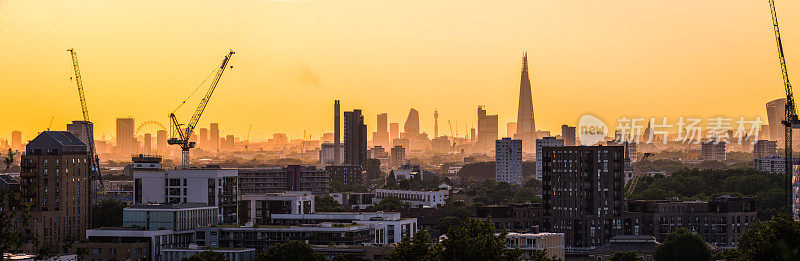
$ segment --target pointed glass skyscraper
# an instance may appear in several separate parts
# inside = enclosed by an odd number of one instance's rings
[[[523,55],[523,60],[521,76],[518,110],[517,129],[515,139],[521,139],[523,142],[523,152],[528,153],[535,153],[536,132],[533,109],[531,85],[528,71],[527,54],[526,51]]]

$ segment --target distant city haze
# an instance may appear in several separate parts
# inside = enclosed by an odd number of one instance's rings
[[[369,133],[376,131],[376,114],[388,112],[388,122],[404,124],[411,108],[419,111],[419,129],[433,137],[434,110],[439,110],[439,135],[450,135],[448,120],[463,138],[469,128],[478,128],[475,110],[480,104],[499,117],[499,127],[517,120],[521,57],[527,51],[536,128],[558,134],[562,124],[576,125],[579,117],[590,112],[614,127],[617,117],[669,117],[671,122],[682,116],[711,117],[766,117],[765,103],[784,96],[767,1],[738,0],[678,1],[340,1],[28,1],[0,0],[0,73],[4,112],[0,126],[0,138],[9,139],[13,130],[21,130],[25,142],[47,128],[52,117],[54,130],[64,130],[67,123],[82,119],[68,48],[75,48],[79,59],[96,139],[112,140],[116,118],[134,117],[137,124],[154,120],[168,126],[167,115],[207,77],[230,48],[237,52],[198,125],[207,128],[211,122],[219,122],[221,134],[245,137],[252,123],[251,140],[265,140],[280,132],[293,139],[303,138],[304,132],[315,140],[333,131],[332,100],[342,100],[342,112],[361,108]],[[777,0],[789,74],[797,83],[800,72],[800,1]],[[187,121],[205,90],[201,89],[176,113],[181,121]],[[506,136],[505,126],[499,133],[500,138]]]

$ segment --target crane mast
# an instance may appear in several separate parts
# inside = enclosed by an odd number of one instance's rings
[[[194,130],[212,95],[224,72],[231,57],[235,52],[231,50],[223,59],[223,60],[218,68],[207,92],[196,109],[191,119],[184,129],[182,129],[180,124],[177,119],[174,111],[168,116],[171,120],[171,124],[179,137],[173,137],[168,140],[168,144],[173,145],[179,145],[181,148],[181,155],[182,157],[181,164],[184,169],[189,165],[189,150],[195,146],[195,143],[189,141]]]
[[[83,123],[85,127],[86,140],[89,156],[89,173],[92,180],[92,187],[96,189],[93,194],[95,201],[98,194],[104,190],[104,185],[101,174],[99,161],[99,157],[96,152],[93,135],[93,124],[90,120],[83,87],[82,80],[76,52],[72,49],[67,49],[71,56],[75,78],[82,110],[83,119]],[[94,181],[98,181],[96,185]]]
[[[789,81],[788,73],[780,34],[777,15],[774,0],[769,0],[774,33],[776,41],[782,77],[786,95],[785,118],[782,123],[785,127],[785,170],[784,185],[785,201],[792,207],[793,195],[792,183],[793,167],[792,138],[792,129],[800,128],[800,122],[796,113],[796,109],[794,101],[792,87]]]

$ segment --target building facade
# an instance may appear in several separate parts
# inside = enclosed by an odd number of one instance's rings
[[[328,173],[330,177],[330,181],[333,182],[333,181],[340,182],[344,185],[349,186],[362,184],[364,180],[365,172],[361,165],[342,165],[340,166],[327,166],[325,169]]]
[[[565,139],[558,139],[554,137],[543,137],[540,139],[536,139],[536,174],[535,178],[538,180],[542,180],[542,147],[556,147],[565,146]]]
[[[607,243],[611,237],[622,234],[622,229],[625,159],[623,146],[565,146],[563,147],[543,147],[543,229],[550,232],[564,233],[568,251],[584,251]]]
[[[287,191],[305,191],[313,193],[327,193],[329,180],[328,172],[322,169],[318,169],[313,166],[290,165],[282,168],[278,167],[262,168],[238,169],[239,189],[240,193],[247,194],[279,193]]]
[[[767,140],[759,140],[754,144],[753,157],[756,158],[763,158],[769,156],[777,155],[777,141]]]
[[[21,156],[20,190],[20,200],[29,204],[30,208],[28,223],[23,234],[27,237],[34,237],[39,239],[38,246],[33,243],[26,243],[22,247],[25,252],[32,252],[43,247],[49,247],[57,252],[67,252],[62,246],[68,238],[83,238],[91,223],[92,186],[89,171],[90,166],[87,146],[77,137],[68,131],[44,131],[26,145],[25,154]]]
[[[377,204],[383,199],[390,196],[398,197],[402,201],[410,204],[413,208],[424,207],[429,207],[436,208],[440,206],[444,206],[446,203],[447,196],[450,192],[446,190],[432,191],[420,191],[404,190],[382,189],[376,189],[374,198],[373,199],[373,204]]]
[[[496,140],[495,150],[496,182],[505,182],[523,186],[522,165],[523,140],[513,140],[510,138],[504,138],[500,140]]]
[[[344,156],[344,164],[351,165],[358,165],[363,166],[368,158],[367,151],[367,130],[361,110],[354,110],[352,111],[344,112]]]

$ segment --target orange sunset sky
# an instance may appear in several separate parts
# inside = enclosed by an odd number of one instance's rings
[[[389,112],[389,121],[403,123],[411,106],[420,112],[423,131],[433,134],[433,109],[440,110],[440,135],[449,134],[447,120],[457,121],[462,136],[466,124],[476,125],[476,106],[485,104],[490,114],[500,114],[499,135],[505,136],[505,122],[516,121],[522,51],[527,51],[532,73],[534,108],[537,127],[559,134],[562,123],[574,125],[582,113],[592,113],[611,123],[621,116],[670,117],[760,116],[766,121],[765,102],[784,96],[767,0],[654,0],[396,1],[304,0],[208,1],[202,0],[74,1],[0,0],[0,87],[3,111],[0,123],[0,138],[9,139],[11,130],[22,130],[25,141],[46,127],[54,115],[53,129],[65,129],[65,123],[82,118],[67,48],[75,48],[79,56],[91,119],[96,124],[95,138],[114,136],[115,117],[135,116],[137,124],[151,119],[167,124],[167,116],[216,66],[229,48],[237,51],[201,120],[200,127],[207,127],[209,122],[220,122],[222,133],[245,137],[249,124],[254,124],[252,139],[262,141],[278,131],[299,139],[306,130],[315,140],[324,132],[332,132],[332,100],[340,98],[344,110],[363,109],[369,131],[374,131],[376,113]],[[800,75],[800,1],[776,0],[790,76]],[[177,114],[182,121],[187,121],[204,90],[200,90]]]

